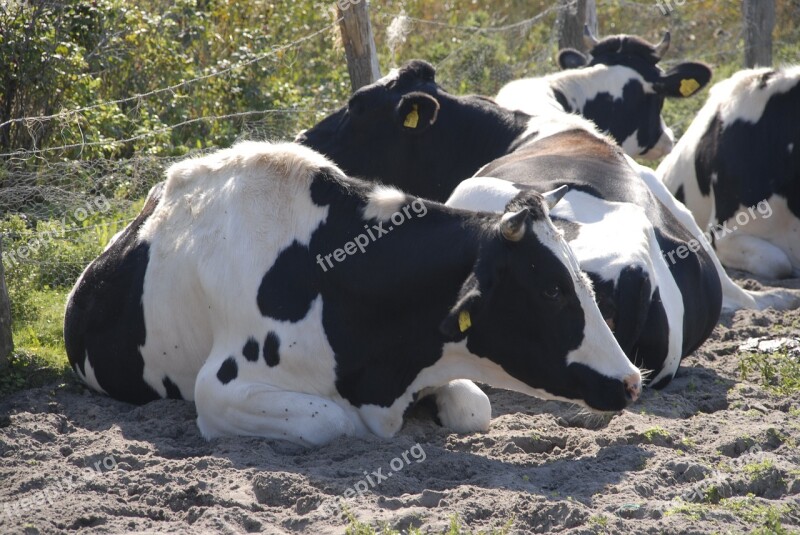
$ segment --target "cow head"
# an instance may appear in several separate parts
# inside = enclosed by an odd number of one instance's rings
[[[510,201],[504,213],[489,231],[495,235],[482,249],[476,264],[460,290],[458,300],[441,325],[441,330],[450,341],[467,340],[467,349],[473,354],[488,359],[513,378],[510,383],[487,376],[485,382],[533,394],[548,399],[562,399],[580,403],[597,410],[620,410],[638,397],[641,387],[641,376],[622,351],[596,305],[589,280],[581,271],[571,250],[548,216],[548,211],[567,190],[563,187],[543,195],[530,191],[522,193]]]
[[[450,95],[436,84],[434,66],[416,59],[378,81],[355,92],[346,105],[297,137],[296,141],[325,154],[348,174],[391,184],[420,196],[443,202],[461,179],[469,177],[483,165],[505,153],[515,138],[525,130],[527,116],[505,110],[492,101],[483,97]]]
[[[657,64],[669,48],[670,34],[666,32],[661,42],[653,45],[638,37],[626,35],[612,36],[599,40],[585,27],[584,38],[589,54],[585,55],[575,49],[563,49],[558,56],[559,65],[566,70],[579,69],[576,76],[585,68],[592,68],[598,72],[580,79],[581,91],[569,98],[569,76],[563,78],[564,90],[559,90],[556,82],[557,95],[568,110],[578,112],[595,122],[600,129],[609,133],[630,155],[656,159],[668,153],[674,144],[674,135],[660,117],[665,97],[688,98],[707,85],[711,77],[711,69],[704,64],[692,62],[680,63],[665,73]]]

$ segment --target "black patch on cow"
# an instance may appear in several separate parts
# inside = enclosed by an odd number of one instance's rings
[[[262,315],[281,321],[297,322],[305,318],[309,311],[312,303],[319,293],[317,282],[319,270],[309,252],[308,247],[295,241],[280,253],[272,266],[263,277],[257,295],[257,305]]]
[[[650,306],[652,287],[649,275],[641,266],[627,266],[622,269],[617,278],[615,292],[616,314],[614,318],[615,330],[615,335],[621,347],[632,362],[635,360],[637,351],[647,317]]]
[[[513,181],[519,189],[532,188],[544,192],[566,183],[571,188],[609,201],[631,203],[642,207],[653,226],[660,249],[665,252],[675,251],[695,237],[653,195],[638,175],[627,164],[617,149],[581,130],[561,132],[543,139],[496,160],[482,169],[485,175]],[[715,268],[707,252],[702,249],[675,262],[668,262],[669,269],[681,292],[684,305],[684,319],[683,356],[692,352],[709,336],[719,318],[722,297],[719,279]],[[666,354],[669,332],[666,316],[659,294],[653,294],[643,328],[640,320],[633,328],[641,334],[626,351],[630,358],[639,351],[634,360],[638,363],[643,361],[658,373]],[[619,314],[620,295],[615,295],[613,301]],[[600,286],[604,295],[609,290]],[[606,307],[604,318],[610,309]]]
[[[695,168],[698,187],[702,195],[706,197],[710,195],[711,191],[712,175],[715,171],[715,161],[719,148],[719,141],[722,130],[722,121],[718,112],[712,119],[703,135],[699,140],[695,156]]]
[[[139,349],[146,341],[146,334],[143,301],[144,282],[149,260],[149,243],[138,240],[139,229],[153,213],[162,195],[163,182],[152,189],[141,212],[110,247],[94,260],[80,280],[67,304],[64,325],[65,346],[72,368],[86,374],[85,362],[87,355],[100,387],[115,399],[140,404],[160,398],[156,390],[143,380],[144,362]]]
[[[184,399],[178,387],[168,376],[164,376],[162,383],[166,390],[166,397],[169,399],[176,399],[180,400]]]
[[[674,196],[679,202],[684,203],[685,203],[685,197],[684,188],[683,184],[681,184],[676,191]]]
[[[638,146],[642,149],[642,154],[656,145],[662,133],[660,112],[663,106],[664,97],[658,94],[646,93],[641,83],[637,80],[629,80],[623,88],[621,99],[616,99],[610,94],[605,92],[597,94],[585,102],[581,114],[594,122],[600,130],[606,132],[621,144],[635,132]]]
[[[695,169],[702,194],[708,195],[710,188],[714,187],[715,214],[719,223],[734,217],[740,206],[752,207],[776,194],[787,199],[790,210],[796,217],[800,217],[800,82],[790,90],[771,95],[760,118],[755,123],[737,120],[723,126],[718,113],[698,143],[695,159]],[[715,172],[717,179],[712,185],[711,177]],[[792,143],[793,151],[787,150]]]
[[[520,113],[512,114],[483,99],[450,96],[435,84],[417,79],[407,91],[423,91],[437,98],[441,107],[436,124],[413,141],[399,135],[390,113],[404,93],[380,86],[369,86],[358,91],[370,111],[354,122],[346,107],[331,115],[305,134],[301,142],[324,153],[348,173],[393,185],[409,193],[442,200],[464,179],[478,172],[484,176],[496,176],[544,192],[563,184],[609,201],[633,203],[644,208],[654,227],[662,251],[671,251],[692,237],[657,200],[627,164],[620,151],[586,133],[566,133],[531,142],[535,149],[515,142],[527,128],[528,117]],[[380,375],[374,370],[362,374],[361,368],[379,351],[379,346],[355,348],[353,359],[349,348],[353,341],[340,338],[336,331],[348,332],[348,325],[362,321],[363,314],[330,304],[324,291],[323,321],[337,356],[337,387],[348,396],[391,401],[393,394],[365,386],[391,384],[394,391],[403,392],[410,374],[398,371],[397,364],[387,363]],[[708,255],[702,252],[669,267],[684,297],[685,323],[692,323],[684,340],[689,347],[703,339],[704,333],[716,323],[721,303],[718,278]],[[331,252],[331,244],[341,244],[363,230],[351,227],[343,233],[334,233],[330,228],[319,234],[319,250],[313,249],[314,254]],[[347,258],[347,269],[372,291],[375,280],[385,284],[386,277],[360,269],[362,258]],[[619,50],[637,57],[640,44],[636,40],[619,41],[606,47],[604,51]],[[386,264],[378,271],[390,278],[397,274],[414,273],[413,269],[400,269],[407,264],[402,260],[398,265]],[[643,68],[648,62],[654,81],[662,75],[650,57],[653,47],[642,47],[645,58],[637,58]],[[403,239],[395,232],[370,245],[368,257],[377,253],[382,246]],[[416,321],[405,322],[404,311],[387,305],[385,312],[405,327],[412,328]],[[385,332],[385,327],[376,318],[366,317],[363,332]],[[411,257],[444,258],[441,250],[412,252]],[[359,300],[334,288],[334,294],[355,303]],[[435,302],[439,289],[430,292],[430,300]],[[662,326],[659,336],[668,335],[668,329]],[[603,315],[616,311],[608,306]],[[407,335],[397,337],[405,345]],[[602,55],[602,48],[592,54]]]
[[[565,112],[571,113],[573,111],[566,96],[561,91],[554,89],[553,92],[556,99],[559,104],[563,108]]]
[[[765,89],[770,81],[778,72],[771,70],[760,75],[759,78],[758,89]]]
[[[665,388],[672,380],[675,376],[665,376],[658,381],[654,383],[647,385],[651,388],[658,390]],[[677,371],[676,374],[677,376]]]
[[[265,338],[263,349],[263,356],[267,365],[271,367],[277,366],[280,362],[280,353],[279,355],[280,342],[279,338],[275,332],[270,331]]]
[[[217,373],[218,380],[224,385],[237,378],[238,374],[238,366],[234,357],[230,356],[222,363]]]
[[[473,175],[482,165],[506,153],[512,144],[526,129],[530,117],[523,113],[508,110],[483,97],[451,95],[435,84],[435,69],[427,62],[413,61],[400,69],[398,78],[387,85],[375,84],[363,87],[354,93],[348,104],[299,136],[297,141],[329,157],[348,175],[394,185],[407,192],[441,202],[445,201],[459,182]],[[396,111],[403,98],[413,92],[423,92],[439,103],[436,121],[422,131],[402,127],[402,120],[398,123]],[[312,192],[316,203],[320,198]],[[325,189],[329,184],[318,184]],[[423,174],[415,169],[425,169]]]
[[[245,344],[242,350],[243,355],[247,361],[254,362],[258,360],[259,356],[259,344],[254,338],[250,337]]]
[[[639,62],[647,66],[654,66],[660,59],[655,50],[655,46],[636,36],[627,35],[607,36],[591,49],[590,54],[592,58],[591,66],[599,63],[609,65],[622,64],[630,66]]]
[[[586,365],[578,363],[568,365],[568,371],[573,378],[577,379],[581,391],[585,393],[584,398],[587,403],[600,410],[613,411],[622,410],[626,404],[624,400],[628,399],[624,384],[620,381],[604,376]]]

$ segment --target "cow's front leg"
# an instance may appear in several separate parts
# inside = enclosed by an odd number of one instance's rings
[[[316,446],[325,444],[342,435],[355,435],[357,430],[354,418],[358,418],[353,411],[347,411],[333,401],[319,396],[285,390],[247,376],[247,364],[232,356],[210,358],[200,371],[195,384],[195,399],[198,416],[198,426],[203,436],[207,439],[228,435],[257,436],[272,439],[281,439],[304,445]]]
[[[718,257],[725,266],[750,272],[762,277],[777,279],[789,277],[793,275],[793,267],[791,261],[786,252],[769,242],[758,237],[739,232],[739,234],[732,234],[717,241],[716,248]]]
[[[443,386],[424,390],[420,393],[420,397],[431,396],[436,400],[437,414],[443,426],[459,433],[484,432],[488,430],[491,418],[491,404],[487,395],[473,382],[465,379],[458,379],[450,382]]]

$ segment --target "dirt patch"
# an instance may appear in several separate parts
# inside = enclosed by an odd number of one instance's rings
[[[605,417],[586,413],[566,404],[540,401],[519,394],[487,388],[493,407],[492,427],[487,434],[454,435],[421,414],[411,417],[395,440],[340,439],[323,448],[311,450],[281,442],[247,438],[230,438],[205,442],[198,432],[192,403],[166,400],[135,407],[93,394],[74,382],[20,392],[0,405],[0,438],[0,533],[124,532],[343,533],[353,517],[372,526],[382,523],[401,532],[415,526],[435,534],[447,529],[454,515],[468,529],[531,533],[678,533],[749,532],[760,527],[768,532],[800,532],[800,401],[796,392],[781,391],[779,373],[747,360],[741,346],[751,339],[800,339],[800,312],[742,311],[724,316],[708,342],[684,362],[677,378],[663,391],[646,390],[642,400],[620,415]],[[773,344],[789,364],[798,357],[790,345]],[[781,286],[799,288],[800,279],[781,282]],[[746,286],[757,289],[759,282],[747,280]]]

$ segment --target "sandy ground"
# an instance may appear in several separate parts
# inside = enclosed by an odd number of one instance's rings
[[[421,410],[410,418],[398,436],[390,441],[343,438],[322,449],[310,450],[282,442],[245,438],[204,441],[196,428],[192,403],[164,400],[136,408],[89,392],[76,382],[21,392],[0,402],[0,533],[124,532],[195,533],[343,533],[353,519],[402,531],[412,526],[435,534],[447,529],[455,514],[465,529],[518,533],[747,533],[761,527],[764,533],[800,533],[800,404],[799,395],[783,396],[767,389],[757,370],[742,378],[738,348],[750,338],[800,338],[800,311],[786,313],[742,311],[724,317],[711,338],[698,352],[685,360],[677,378],[663,391],[646,391],[642,400],[620,415],[609,417],[586,414],[567,404],[541,401],[511,392],[487,389],[493,404],[493,424],[487,434],[457,435],[440,428]],[[800,288],[800,279],[783,284]]]

